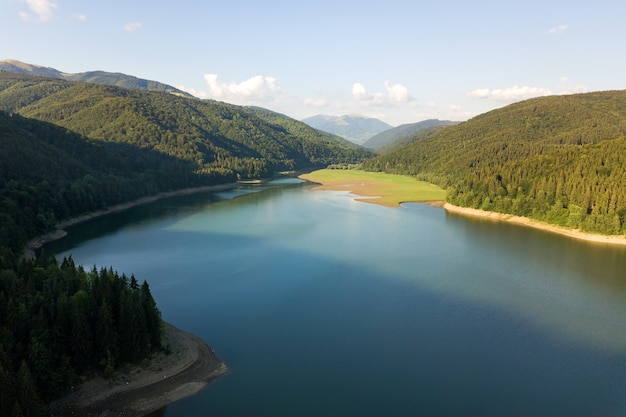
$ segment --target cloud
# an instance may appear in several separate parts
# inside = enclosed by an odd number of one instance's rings
[[[384,84],[389,98],[392,102],[400,103],[410,101],[411,99],[408,89],[404,86],[400,84],[396,84],[392,85],[386,80]]]
[[[568,28],[568,25],[564,25],[562,24],[555,27],[551,28],[547,31],[547,34],[556,34],[565,32]]]
[[[543,88],[524,86],[520,87],[516,85],[515,86],[503,89],[494,89],[494,90],[486,88],[482,89],[476,89],[466,95],[471,98],[487,99],[500,102],[515,102],[535,97],[551,95],[552,91]]]
[[[361,83],[354,83],[352,87],[352,98],[357,101],[366,104],[378,106],[393,106],[402,103],[406,103],[413,100],[407,88],[400,84],[392,84],[388,81],[384,81],[384,85],[386,94],[378,92],[374,93],[370,93]]]
[[[142,28],[142,23],[138,22],[129,22],[124,26],[124,30],[128,32],[134,32],[137,30]]]
[[[281,96],[285,94],[274,77],[264,76],[258,75],[238,83],[236,82],[225,83],[218,81],[218,74],[206,74],[204,78],[210,90],[210,96],[217,99],[238,104],[250,104],[271,100],[276,96]]]
[[[374,96],[368,93],[366,89],[362,84],[358,83],[354,83],[352,87],[352,98],[358,101],[364,101],[371,100],[375,97]]]
[[[25,3],[30,10],[35,16],[29,13],[25,12],[20,12],[20,15],[23,20],[28,21],[33,20],[46,21],[53,17],[54,11],[58,6],[54,1],[50,0],[20,0]]]

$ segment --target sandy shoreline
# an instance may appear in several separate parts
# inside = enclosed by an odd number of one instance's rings
[[[356,196],[367,197],[365,198],[355,198],[356,201],[382,205],[392,207],[399,207],[402,203],[409,202],[429,204],[435,206],[442,206],[447,212],[467,216],[479,217],[496,221],[503,221],[535,228],[585,241],[615,245],[626,245],[626,236],[620,235],[604,235],[588,233],[575,229],[570,229],[537,221],[524,217],[457,206],[441,201],[436,200],[430,201],[395,201],[392,203],[376,198],[380,192],[380,187],[372,187],[365,182],[357,183],[348,183],[341,181],[324,181],[309,175],[304,175],[299,178],[317,183],[322,184],[311,189],[317,191],[346,191]]]
[[[549,224],[537,221],[524,217],[487,211],[471,208],[461,207],[446,203],[443,206],[447,212],[468,216],[478,217],[498,221],[505,221],[551,232],[586,241],[616,245],[626,245],[626,237],[622,235],[618,236],[604,235],[594,234],[583,232],[577,229],[570,229]]]
[[[166,323],[166,338],[171,344],[171,354],[159,353],[144,363],[118,371],[108,379],[97,377],[89,380],[76,387],[75,391],[67,396],[55,401],[51,405],[51,410],[74,410],[73,414],[88,417],[129,416],[136,417],[143,416],[160,409],[171,403],[195,394],[208,385],[209,382],[226,373],[228,369],[207,344],[195,335],[182,331],[171,325]]]
[[[33,255],[34,251],[39,249],[47,243],[61,238],[67,235],[66,228],[85,222],[89,220],[110,214],[126,210],[133,207],[150,203],[161,199],[175,196],[191,194],[208,191],[220,191],[234,188],[240,185],[240,183],[228,183],[218,185],[189,188],[168,192],[164,192],[151,196],[145,197],[125,203],[119,204],[100,210],[59,222],[55,226],[55,231],[33,238],[27,242],[25,250],[25,255]]]

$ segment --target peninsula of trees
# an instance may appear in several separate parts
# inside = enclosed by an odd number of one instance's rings
[[[75,264],[71,258],[64,259],[60,265],[41,256],[38,260],[19,260],[5,248],[0,250],[0,416],[43,416],[47,414],[46,404],[71,389],[85,372],[99,372],[107,376],[120,364],[136,362],[161,349],[161,314],[152,296],[147,282],[140,283],[132,276],[121,275],[111,269],[93,269],[88,272]]]

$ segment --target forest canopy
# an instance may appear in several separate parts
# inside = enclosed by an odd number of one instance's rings
[[[364,169],[409,175],[431,182],[447,189],[447,201],[456,205],[528,217],[553,224],[601,234],[626,234],[626,91],[609,91],[593,93],[535,98],[483,114],[463,123],[449,127],[398,150],[364,161]]]

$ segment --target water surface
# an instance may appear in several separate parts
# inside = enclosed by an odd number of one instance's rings
[[[261,186],[168,199],[74,227],[68,237],[49,246],[49,250],[62,256],[71,253],[78,264],[108,266],[147,280],[166,320],[205,339],[227,363],[231,371],[198,395],[166,407],[164,416],[491,416],[526,417],[625,416],[626,404],[626,249],[578,241],[533,229],[447,214],[443,209],[420,204],[407,204],[401,210],[356,202],[345,192],[309,192],[310,186],[297,180],[285,180]]]

